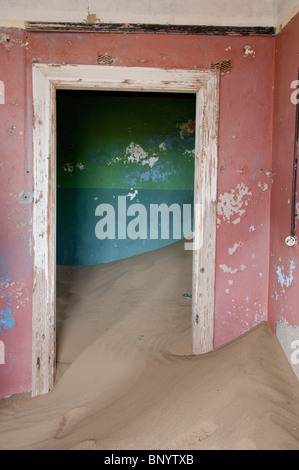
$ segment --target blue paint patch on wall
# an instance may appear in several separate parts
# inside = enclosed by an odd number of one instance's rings
[[[33,194],[30,192],[25,190],[21,192],[18,197],[18,201],[20,204],[27,205],[32,203],[33,198]]]
[[[12,312],[11,294],[8,294],[5,296],[8,300],[6,302],[7,305],[5,309],[1,310],[0,311],[0,332],[14,327],[15,325],[15,321],[13,317],[11,316]]]
[[[0,309],[0,333],[15,326],[15,321],[12,315],[12,297],[11,293],[4,294],[0,296],[1,303],[5,303],[5,307]],[[9,272],[8,267],[3,267],[3,261],[1,257],[0,258],[1,269],[0,274],[0,283],[1,291],[8,288],[11,281],[8,275]]]

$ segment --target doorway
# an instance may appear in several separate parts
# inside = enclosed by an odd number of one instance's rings
[[[57,190],[56,245],[57,256],[56,279],[56,382],[80,354],[84,352],[97,340],[106,345],[107,355],[114,341],[122,351],[138,342],[151,351],[156,349],[184,354],[191,354],[192,272],[192,251],[183,248],[192,232],[194,191],[195,120],[196,94],[179,93],[72,90],[56,90],[57,151],[56,156]],[[118,333],[121,324],[122,334]]]
[[[139,68],[84,66],[53,66],[33,64],[33,96],[34,114],[33,123],[34,187],[33,240],[34,266],[33,304],[32,384],[32,396],[45,393],[53,388],[55,367],[56,323],[55,309],[56,297],[56,100],[56,90],[60,89],[79,90],[95,90],[164,93],[196,93],[195,162],[194,199],[194,227],[193,242],[190,242],[193,258],[192,319],[192,332],[193,354],[199,354],[207,352],[213,348],[214,324],[216,215],[219,85],[219,72],[214,70],[170,70]]]

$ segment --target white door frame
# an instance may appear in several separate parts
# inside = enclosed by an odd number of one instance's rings
[[[194,70],[164,69],[141,67],[122,67],[90,65],[56,65],[34,64],[32,70],[33,102],[33,145],[34,197],[33,220],[33,270],[32,367],[32,396],[49,392],[53,388],[56,356],[56,294],[55,290],[56,284],[56,89],[69,89],[192,93],[196,94],[196,130],[194,204],[194,232],[195,248],[193,252],[192,325],[193,354],[200,354],[211,351],[213,347],[214,331],[215,269],[217,173],[219,97],[219,70]]]

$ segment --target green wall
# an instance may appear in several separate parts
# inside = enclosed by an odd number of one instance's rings
[[[193,205],[194,159],[195,136],[194,131],[195,107],[195,95],[164,93],[139,93],[117,92],[71,91],[59,90],[57,94],[57,263],[64,265],[84,265],[108,262],[162,247],[177,240],[172,235],[172,220],[170,212],[170,239],[164,239],[159,235],[158,239],[150,240],[150,208],[152,204],[179,204],[183,214],[183,205]],[[147,209],[147,237],[132,239],[119,239],[119,229],[124,233],[118,222],[120,195],[127,208],[133,204],[141,204]],[[116,222],[115,238],[99,239],[96,227],[103,226],[106,214],[96,208],[102,204],[109,204],[114,210]],[[127,216],[123,223],[127,225],[133,220],[135,216]],[[135,218],[136,232],[140,229]]]

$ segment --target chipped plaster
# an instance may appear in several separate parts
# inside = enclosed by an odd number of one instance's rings
[[[223,193],[219,195],[217,207],[218,223],[219,225],[221,222],[221,220],[229,223],[238,224],[241,220],[241,216],[245,214],[249,201],[252,195],[252,193],[249,189],[243,182],[237,185],[236,189],[234,189],[229,193]]]

